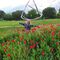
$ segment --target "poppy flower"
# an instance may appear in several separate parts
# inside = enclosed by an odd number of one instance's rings
[[[24,44],[26,44],[26,40],[25,39]]]
[[[31,49],[36,47],[36,44],[34,44],[30,46]]]
[[[57,26],[60,26],[60,24],[57,24]]]
[[[56,45],[59,45],[59,42],[56,42]]]
[[[52,34],[53,37],[55,34],[54,30],[51,34]]]
[[[15,40],[12,40],[12,42],[15,42]]]
[[[24,40],[23,39],[23,37],[20,37],[20,41]]]
[[[45,54],[45,52],[43,50],[41,54],[42,54],[43,57]]]
[[[34,28],[33,27],[32,32],[35,32],[36,30],[36,28]]]
[[[37,28],[42,28],[39,26],[37,26]]]
[[[6,52],[6,49],[4,49],[4,52]]]
[[[2,43],[2,47],[3,46],[6,44]]]
[[[7,57],[10,57],[11,55],[12,54],[7,54]]]
[[[31,50],[33,47],[34,46],[30,46]]]
[[[34,30],[32,30],[32,33],[36,31]]]

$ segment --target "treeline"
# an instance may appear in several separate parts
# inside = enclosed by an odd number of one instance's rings
[[[23,15],[28,18],[31,19],[35,18],[40,16],[40,19],[47,19],[56,18],[60,18],[60,8],[57,14],[57,12],[55,8],[53,7],[49,7],[45,8],[42,12],[42,15],[39,10],[39,14],[37,14],[36,10],[32,9],[33,10],[28,11],[28,13],[25,13],[24,11]],[[18,10],[8,14],[1,10],[0,11],[0,20],[8,20],[12,21],[13,20],[18,20],[16,21],[21,20],[21,16],[22,12],[21,10]]]

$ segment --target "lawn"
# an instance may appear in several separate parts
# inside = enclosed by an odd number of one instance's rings
[[[44,20],[35,20],[31,21],[31,24],[41,25],[42,24],[59,24],[60,23],[60,19],[46,19]],[[0,27],[9,26],[16,27],[14,26],[22,26],[18,24],[20,23],[19,22],[25,23],[23,22],[25,21],[0,21]]]

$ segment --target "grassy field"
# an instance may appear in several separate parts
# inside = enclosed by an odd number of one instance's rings
[[[59,24],[60,23],[60,19],[47,19],[45,20],[35,20],[31,21],[31,24],[41,25],[42,24]],[[9,26],[15,27],[16,26],[22,26],[18,24],[20,23],[19,22],[25,23],[23,22],[25,21],[0,21],[0,27]]]
[[[48,19],[44,20],[36,20],[38,21],[34,20],[36,21],[31,21],[31,24],[37,25],[39,25],[33,28],[29,31],[23,31],[24,27],[20,25],[19,26],[19,22],[25,23],[23,22],[25,21],[0,21],[0,60],[21,60],[19,59],[24,60],[60,60],[60,19],[53,19],[55,20],[51,19],[49,20]]]
[[[24,23],[24,21],[0,21],[0,36],[4,36],[9,33],[12,33],[17,30],[21,30],[25,28],[21,25],[19,25],[19,22]],[[43,20],[35,20],[31,21],[31,24],[36,25],[49,24],[60,24],[60,19],[47,19]],[[60,28],[60,27],[59,26],[59,28]]]

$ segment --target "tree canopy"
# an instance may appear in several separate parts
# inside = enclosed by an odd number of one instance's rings
[[[56,12],[55,8],[51,7],[47,7],[49,8],[45,8],[42,13],[43,15],[43,17],[48,18],[55,18],[56,16]]]

